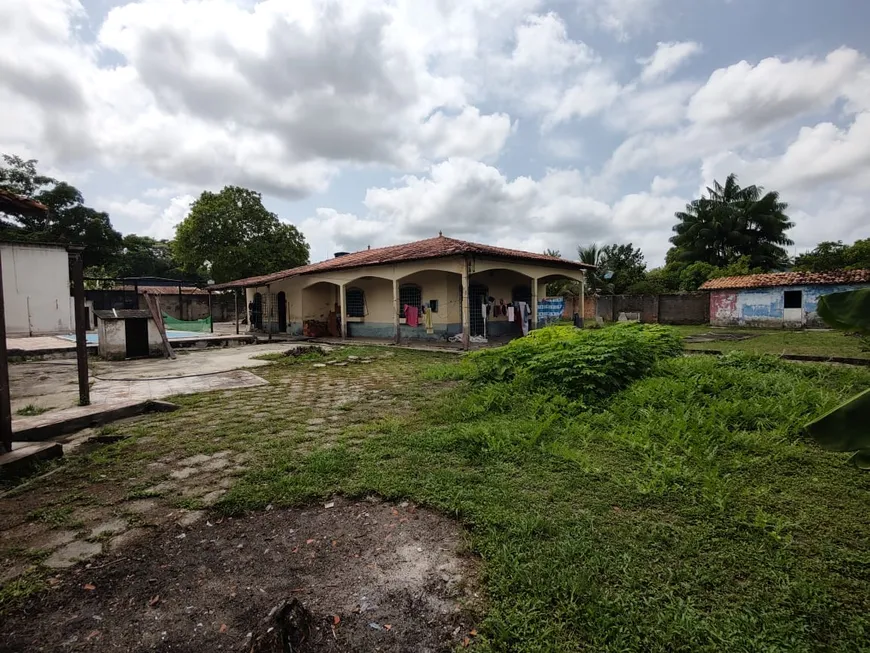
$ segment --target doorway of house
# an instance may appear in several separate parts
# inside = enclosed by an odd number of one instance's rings
[[[254,296],[252,304],[253,304],[251,312],[251,321],[254,328],[262,330],[263,325],[262,302],[262,295],[258,291]]]
[[[148,334],[148,319],[144,318],[124,319],[125,328],[126,358],[135,358],[146,357],[149,355]]]
[[[476,336],[480,336],[484,335],[485,329],[485,323],[482,309],[482,305],[486,303],[486,299],[488,294],[488,287],[477,284],[471,284],[469,288],[470,326],[470,335]]]
[[[284,334],[287,330],[287,308],[285,291],[284,293],[283,291],[278,293],[276,297],[278,318],[278,331]]]

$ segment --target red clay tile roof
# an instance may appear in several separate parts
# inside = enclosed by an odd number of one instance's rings
[[[870,283],[870,270],[840,270],[819,273],[803,272],[787,272],[726,277],[709,280],[701,286],[701,290],[734,289],[805,285],[825,285]]]
[[[40,214],[44,214],[48,212],[48,207],[34,200],[23,197],[2,189],[0,189],[0,213],[15,212],[23,212],[31,215]]]
[[[335,270],[378,265],[414,260],[438,258],[468,254],[523,261],[554,264],[577,269],[595,269],[591,265],[547,255],[491,246],[440,236],[404,244],[364,250],[312,264],[257,277],[251,277],[213,286],[213,289],[260,286],[290,277]]]

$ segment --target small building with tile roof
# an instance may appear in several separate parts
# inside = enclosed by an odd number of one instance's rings
[[[348,253],[339,252],[331,259],[267,275],[247,278],[213,286],[210,290],[244,290],[252,330],[301,335],[329,335],[347,337],[436,340],[458,334],[494,337],[520,335],[521,327],[509,319],[501,307],[524,302],[529,306],[530,325],[533,329],[538,323],[538,300],[545,297],[546,284],[566,278],[584,283],[584,271],[594,266],[553,256],[474,243],[440,235],[436,237],[409,243]],[[426,326],[426,311],[431,311],[431,328]]]
[[[826,327],[816,312],[819,296],[870,287],[870,270],[840,270],[816,273],[806,272],[788,272],[748,275],[711,279],[702,285],[701,290],[710,290],[710,324],[717,326],[744,326],[793,328],[810,327]]]

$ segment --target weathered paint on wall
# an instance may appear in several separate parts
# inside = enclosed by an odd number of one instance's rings
[[[70,299],[69,256],[65,248],[54,246],[4,243],[0,249],[2,260],[6,326],[7,335],[28,335],[70,333],[75,328]]]
[[[727,290],[715,290],[710,292],[710,324],[717,326],[742,326],[775,327],[792,326],[792,321],[785,322],[784,291],[802,291],[801,319],[793,322],[794,326],[825,327],[824,322],[818,317],[817,310],[819,298],[825,295],[868,287],[864,285],[806,285],[797,286]]]

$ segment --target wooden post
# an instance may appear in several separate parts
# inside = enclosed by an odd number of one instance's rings
[[[2,344],[0,344],[0,454],[10,452],[12,448],[12,422],[10,390],[8,371],[8,363],[6,339],[5,308],[3,290],[2,267],[2,261],[0,261],[0,336],[2,336]]]
[[[394,336],[396,345],[400,343],[400,309],[401,311],[400,302],[399,285],[398,280],[393,279],[393,286],[394,310],[394,328],[395,332]]]
[[[346,295],[346,284],[342,284],[339,286],[340,300],[340,321],[341,339],[346,341],[347,335],[347,318]]]
[[[235,332],[238,336],[240,332],[240,322],[238,301],[239,297],[239,292],[238,288],[234,288],[234,301],[235,323]]]
[[[461,302],[462,316],[463,349],[469,350],[470,327],[469,282],[469,262],[466,257],[462,275],[462,298]]]
[[[172,348],[165,330],[165,326],[161,311],[159,307],[158,301],[156,296],[146,293],[145,296],[146,303],[150,311],[162,340],[166,356],[173,360],[176,360],[176,354]]]
[[[213,323],[214,319],[212,312],[212,292],[210,289],[208,292],[208,306],[210,325],[210,333],[214,333]]]
[[[538,329],[538,294],[539,290],[538,283],[538,278],[533,278],[531,288],[531,323],[531,329]]]
[[[182,287],[180,284],[178,287],[179,315],[179,320],[184,320],[183,309],[183,304]]]
[[[85,322],[85,303],[83,279],[83,261],[81,249],[73,252],[73,282],[76,347],[79,394],[79,405],[84,406],[90,405],[90,395],[88,367],[87,340],[87,326]]]

